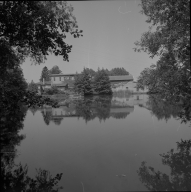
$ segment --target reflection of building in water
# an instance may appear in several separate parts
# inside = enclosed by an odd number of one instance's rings
[[[99,104],[99,106],[98,107],[96,103],[95,106],[93,101],[93,105],[89,106],[89,107],[85,105],[80,106],[80,110],[77,110],[76,106],[75,104],[71,104],[67,107],[68,106],[62,106],[58,108],[44,108],[43,111],[43,115],[46,122],[52,121],[56,124],[60,124],[64,117],[80,117],[94,119],[95,117],[102,118],[107,118],[111,117],[119,119],[124,118],[128,117],[126,116],[128,115],[134,111],[134,105],[138,105],[142,107],[148,108],[147,105],[148,96],[146,95],[141,94],[139,95],[128,95],[128,97],[118,98],[120,97],[113,97],[111,101],[111,104],[110,102],[106,105],[104,102]],[[88,110],[85,109],[87,108]]]
[[[147,106],[148,96],[149,95],[141,94],[140,95],[134,94],[135,95],[130,94],[126,97],[113,97],[111,103],[112,101],[112,106],[115,105],[127,106],[131,106],[133,107],[135,105],[141,105],[146,107]]]
[[[127,91],[131,93],[147,93],[148,91],[147,87],[143,87],[145,88],[143,90],[137,87],[137,82],[136,82],[132,80],[131,81],[125,82],[126,81],[122,82],[119,82],[119,83],[114,86],[116,87],[112,87],[112,91],[115,92],[123,91]]]
[[[76,114],[75,106],[73,105],[68,106],[70,107],[64,106],[58,108],[54,108],[48,107],[50,108],[44,108],[43,111],[43,115],[48,117],[49,119],[49,121],[53,121],[55,124],[59,125],[65,116],[66,117],[75,117],[80,116]],[[48,114],[50,115],[47,115]]]
[[[114,118],[120,119],[122,118],[126,118],[127,116],[128,115],[134,111],[134,107],[127,106],[129,107],[111,107],[110,110],[110,116]]]

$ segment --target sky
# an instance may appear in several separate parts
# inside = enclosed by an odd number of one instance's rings
[[[30,59],[26,59],[22,66],[24,77],[28,83],[32,80],[35,82],[39,82],[42,70],[45,66],[49,69],[56,65],[59,67],[63,74],[81,72],[85,66],[97,71],[98,67],[110,70],[116,67],[122,67],[128,71],[129,73],[133,75],[135,81],[143,69],[150,66],[152,63],[156,63],[157,59],[151,59],[147,53],[141,52],[134,52],[133,48],[136,47],[134,43],[140,40],[142,34],[148,30],[149,25],[146,21],[146,16],[140,13],[141,6],[137,5],[141,2],[138,0],[133,0],[121,1],[117,0],[115,1],[68,1],[74,8],[73,13],[77,20],[79,30],[83,30],[83,37],[73,38],[70,34],[66,34],[67,36],[66,41],[68,44],[73,46],[71,53],[69,53],[69,62],[62,60],[64,59],[60,56],[49,55],[44,63],[37,65],[32,65]]]

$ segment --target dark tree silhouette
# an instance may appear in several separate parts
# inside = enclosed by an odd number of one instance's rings
[[[176,153],[172,148],[170,151],[165,154],[159,154],[162,158],[162,163],[170,167],[171,171],[170,175],[168,175],[159,171],[154,171],[156,170],[152,167],[146,165],[146,162],[142,162],[141,166],[138,171],[138,174],[142,183],[143,183],[148,190],[153,191],[190,191],[191,189],[191,140],[181,140],[181,142],[177,142],[177,149]]]

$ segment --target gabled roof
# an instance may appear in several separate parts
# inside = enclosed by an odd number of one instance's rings
[[[131,75],[122,75],[120,76],[109,76],[110,81],[126,81],[133,80],[133,76]]]

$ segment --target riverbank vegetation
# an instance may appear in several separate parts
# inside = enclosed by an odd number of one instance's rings
[[[141,3],[142,10],[141,13],[147,16],[146,22],[151,24],[148,32],[143,33],[141,40],[135,43],[136,46],[135,51],[143,51],[147,52],[152,59],[155,55],[156,56],[160,57],[156,64],[151,65],[150,67],[143,70],[140,75],[138,81],[140,87],[146,85],[151,92],[155,92],[162,93],[166,97],[176,96],[180,98],[182,97],[186,97],[191,94],[191,75],[190,52],[190,0],[167,1],[163,0],[159,1],[150,1],[142,0]]]
[[[74,88],[75,92],[85,95],[102,94],[107,94],[111,95],[112,94],[111,83],[110,83],[108,74],[102,69],[103,70],[98,69],[98,71],[92,77],[89,72],[85,67],[83,71],[83,72],[75,77],[75,79]]]
[[[191,119],[191,74],[190,51],[190,1],[188,0],[167,1],[163,0],[159,1],[153,1],[141,0],[141,13],[147,16],[147,23],[151,24],[148,31],[144,33],[139,41],[135,42],[136,47],[135,50],[139,52],[142,51],[147,52],[152,59],[155,55],[159,57],[158,61],[142,71],[138,79],[138,85],[141,89],[146,85],[150,93],[155,93],[159,94],[166,100],[172,100],[176,103],[182,103],[182,107],[184,108],[183,116],[185,115]]]
[[[1,152],[2,156],[1,161],[1,190],[4,191],[17,190],[17,187],[25,187],[24,183],[19,183],[18,179],[22,180],[25,170],[23,172],[20,168],[17,170],[13,170],[14,159],[17,155],[16,147],[24,139],[24,135],[19,135],[19,131],[23,128],[23,122],[28,107],[35,106],[41,106],[45,104],[57,107],[56,102],[49,98],[38,95],[35,91],[28,90],[28,86],[23,76],[21,65],[29,56],[34,64],[39,64],[43,62],[48,54],[52,52],[55,56],[59,55],[62,56],[64,61],[69,61],[68,54],[71,52],[72,46],[67,44],[64,40],[66,38],[66,34],[69,33],[75,38],[81,36],[82,31],[78,31],[77,21],[73,14],[73,7],[64,1],[60,2],[24,1],[0,1],[0,69],[1,73],[0,78],[0,106],[1,110],[0,114],[1,134]],[[38,183],[34,180],[30,183],[28,177],[27,181],[30,189],[25,190],[27,191],[36,190],[35,186],[37,185],[37,189],[42,191],[43,189],[38,187]],[[56,179],[50,180],[48,187],[53,191],[53,186],[57,183],[53,182],[62,176],[56,176]],[[48,188],[44,188],[46,192]],[[22,188],[20,191],[26,189]]]

